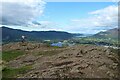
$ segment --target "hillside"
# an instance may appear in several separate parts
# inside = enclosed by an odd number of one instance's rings
[[[103,32],[100,32],[92,36],[94,38],[109,39],[115,39],[115,40],[119,38],[118,36],[120,33],[120,29],[116,28],[113,28],[115,29],[111,29]]]
[[[3,45],[3,61],[2,61],[5,67],[3,69],[3,77],[6,78],[12,77],[23,78],[111,78],[111,80],[114,78],[118,78],[119,74],[119,69],[118,71],[119,65],[118,67],[119,61],[119,56],[115,53],[113,52],[109,49],[101,46],[89,45],[78,45],[71,47],[64,47],[62,48],[46,46],[48,45],[41,43],[27,43],[23,45],[22,43],[8,43],[10,44]]]
[[[26,31],[15,29],[13,29],[5,27],[0,27],[2,30],[2,38],[3,42],[9,42],[7,41],[11,42],[20,41],[22,35],[25,35],[27,38],[27,40],[37,41],[49,39],[50,40],[60,40],[69,39],[73,37],[73,34],[68,33],[68,32],[54,31]]]

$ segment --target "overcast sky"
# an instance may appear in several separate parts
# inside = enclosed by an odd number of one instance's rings
[[[2,4],[0,7],[2,10],[2,12],[0,12],[0,18],[2,19],[0,22],[1,26],[4,25],[11,28],[20,29],[30,31],[46,31],[50,30],[65,31],[73,33],[79,33],[92,34],[96,33],[100,31],[103,31],[114,28],[117,28],[118,26],[117,21],[118,23],[118,4],[114,2],[45,2],[42,0],[20,0],[19,2],[16,0],[9,0],[9,2],[5,0],[1,2]]]

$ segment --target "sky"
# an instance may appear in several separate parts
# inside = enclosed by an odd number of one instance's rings
[[[46,31],[53,30],[60,31],[64,31],[72,33],[78,33],[89,34],[93,34],[110,29],[119,27],[118,26],[118,4],[114,2],[45,2],[42,0],[35,1],[33,0],[21,0],[21,2],[15,1],[16,0],[11,0],[11,2],[0,2],[2,3],[2,7],[1,5],[0,8],[2,8],[2,12],[0,12],[1,18],[2,19],[0,22],[1,26],[5,26],[16,29],[20,29],[30,31]]]

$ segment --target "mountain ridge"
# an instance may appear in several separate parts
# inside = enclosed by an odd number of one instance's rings
[[[120,28],[112,28],[114,29],[110,29],[106,31],[102,31],[90,37],[97,38],[99,38],[104,39],[102,38],[107,39],[120,39],[119,36],[120,32]]]
[[[2,38],[3,42],[6,41],[10,40],[8,41],[12,42],[10,41],[19,41],[19,39],[20,39],[22,35],[26,36],[28,40],[32,40],[35,41],[33,40],[38,41],[47,39],[52,40],[63,40],[72,38],[74,35],[70,33],[61,31],[25,31],[18,29],[14,29],[6,27],[1,27],[2,31]]]

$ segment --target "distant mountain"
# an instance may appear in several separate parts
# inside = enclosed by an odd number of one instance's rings
[[[3,42],[10,41],[8,42],[15,41],[20,41],[21,40],[21,36],[23,35],[26,36],[27,40],[34,40],[32,41],[36,40],[34,41],[45,40],[49,40],[47,39],[52,40],[63,40],[72,38],[74,35],[70,33],[66,32],[58,31],[25,31],[17,29],[14,29],[6,27],[0,27],[2,30],[2,40]]]
[[[74,36],[75,37],[80,38],[92,36],[94,34],[84,34],[77,33],[73,34]]]
[[[84,36],[84,34],[76,33],[72,33],[74,37],[79,37]]]
[[[120,40],[120,37],[118,37],[120,33],[120,28],[113,28],[115,29],[111,29],[103,32],[103,31],[96,34],[91,37],[95,38],[108,39],[118,39],[119,38]]]

